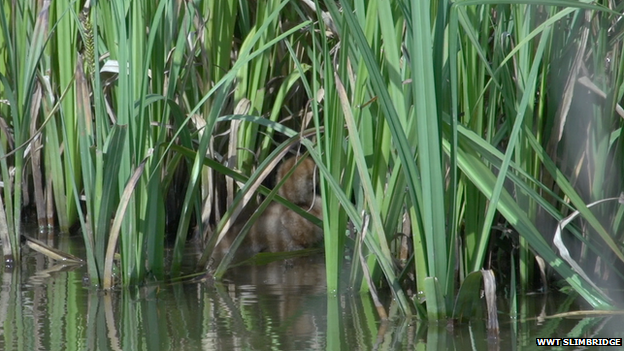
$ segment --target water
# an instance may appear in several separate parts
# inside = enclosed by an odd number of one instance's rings
[[[28,253],[20,270],[3,270],[0,295],[0,349],[5,350],[376,350],[517,350],[537,348],[536,337],[623,337],[624,318],[620,315],[608,317],[544,319],[549,315],[578,307],[563,295],[535,295],[522,297],[519,304],[523,319],[513,319],[504,313],[510,309],[504,300],[499,300],[501,331],[498,338],[488,338],[484,321],[479,320],[463,324],[430,324],[398,317],[395,305],[387,302],[392,320],[381,322],[368,295],[344,294],[334,297],[326,295],[322,256],[273,263],[263,267],[240,267],[230,271],[222,283],[205,281],[181,284],[166,284],[106,293],[95,291],[84,285],[85,267],[62,267],[37,254]],[[80,247],[71,247],[81,239],[62,236],[56,242],[61,250],[80,255]],[[586,347],[568,347],[564,350],[582,350]]]

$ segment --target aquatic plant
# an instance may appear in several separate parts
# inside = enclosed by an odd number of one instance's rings
[[[92,283],[106,289],[179,276],[189,235],[206,246],[197,268],[204,271],[217,241],[257,191],[267,197],[249,221],[247,229],[273,199],[296,211],[297,207],[262,185],[285,155],[293,150],[312,158],[318,167],[323,205],[323,225],[328,292],[337,293],[348,287],[377,296],[380,285],[389,288],[403,314],[417,313],[432,320],[453,317],[469,296],[458,289],[467,279],[472,288],[495,272],[510,291],[532,289],[537,278],[549,281],[544,261],[595,309],[609,309],[613,304],[602,283],[621,284],[618,268],[624,261],[619,233],[623,209],[610,202],[588,209],[587,204],[619,195],[622,188],[622,91],[619,9],[607,2],[543,1],[378,1],[372,0],[239,2],[235,1],[153,2],[111,0],[107,2],[11,2],[0,5],[0,118],[0,169],[4,186],[0,216],[3,254],[19,261],[20,226],[24,205],[35,207],[41,228],[57,226],[64,232],[79,222]],[[570,211],[578,211],[584,221],[567,227],[570,253],[563,260],[551,243],[559,223]],[[213,273],[219,279],[232,260],[227,254]],[[165,264],[167,236],[173,243],[170,267]],[[246,233],[245,228],[231,246],[234,252]],[[386,316],[385,306],[376,299],[378,314]],[[341,276],[344,263],[350,263],[349,277]],[[594,274],[578,274],[590,266]]]

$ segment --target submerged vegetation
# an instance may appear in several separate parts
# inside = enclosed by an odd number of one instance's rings
[[[236,220],[241,208],[259,193],[266,196],[265,208],[277,194],[263,185],[289,151],[309,155],[319,168],[322,209],[328,292],[333,293],[344,287],[374,294],[379,286],[388,286],[401,312],[431,318],[460,317],[471,291],[496,274],[499,290],[515,296],[517,286],[526,292],[556,280],[558,287],[570,287],[595,309],[609,309],[616,305],[608,291],[623,284],[622,219],[624,208],[612,200],[589,207],[589,203],[618,196],[622,190],[623,145],[621,135],[623,115],[622,3],[570,1],[385,1],[365,0],[315,1],[68,1],[5,1],[0,7],[0,164],[3,186],[0,210],[0,231],[5,259],[20,260],[20,225],[25,209],[34,209],[41,229],[57,227],[65,233],[78,223],[86,246],[90,282],[106,289],[180,276],[185,244],[192,238],[206,245],[197,270],[205,270],[218,239]],[[174,243],[170,265],[165,264],[165,239]],[[221,278],[232,257],[226,256],[213,273]],[[116,251],[121,257],[117,278],[112,275]],[[349,277],[341,269],[347,259],[352,261]],[[561,222],[577,211],[581,220]]]

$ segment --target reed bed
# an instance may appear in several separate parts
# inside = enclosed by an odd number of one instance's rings
[[[205,270],[218,237],[237,218],[240,208],[258,192],[273,199],[267,180],[281,158],[293,150],[310,155],[318,165],[324,216],[323,221],[328,293],[337,293],[346,288],[373,294],[379,316],[388,317],[388,309],[376,298],[380,287],[389,289],[400,312],[433,320],[463,316],[465,307],[478,298],[478,289],[459,289],[465,282],[491,291],[495,272],[499,291],[546,289],[547,282],[570,288],[595,309],[609,309],[618,304],[608,292],[622,283],[622,215],[622,155],[622,45],[621,4],[604,1],[361,1],[133,1],[79,2],[62,0],[6,2],[0,7],[0,129],[0,168],[3,184],[0,228],[4,257],[20,260],[20,227],[24,212],[35,212],[41,229],[58,228],[65,233],[78,224],[85,244],[91,284],[107,289],[180,276],[185,247],[191,238],[206,246],[197,270]],[[552,243],[561,221],[576,210],[582,219],[565,226],[565,239]],[[227,255],[213,273],[219,279],[232,259]],[[172,242],[171,265],[165,264],[167,237]],[[588,204],[607,198],[615,200],[589,208]],[[351,262],[348,277],[340,268]]]

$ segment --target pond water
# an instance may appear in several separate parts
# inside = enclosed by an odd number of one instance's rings
[[[230,272],[222,283],[202,281],[191,283],[166,284],[106,293],[95,291],[83,284],[86,267],[65,267],[31,251],[18,269],[3,269],[0,296],[0,350],[415,350],[509,350],[536,349],[536,337],[623,337],[623,316],[548,319],[543,317],[580,308],[564,295],[543,294],[523,297],[518,304],[523,318],[513,319],[504,311],[510,311],[507,302],[499,299],[500,335],[496,338],[488,338],[483,320],[452,326],[445,323],[437,325],[398,317],[398,311],[388,302],[391,321],[381,322],[368,295],[348,294],[329,296],[325,292],[323,257],[319,256],[284,263],[276,262],[267,266],[239,267]],[[55,236],[55,247],[80,256],[80,238]],[[583,350],[587,347],[561,347],[566,350]]]

